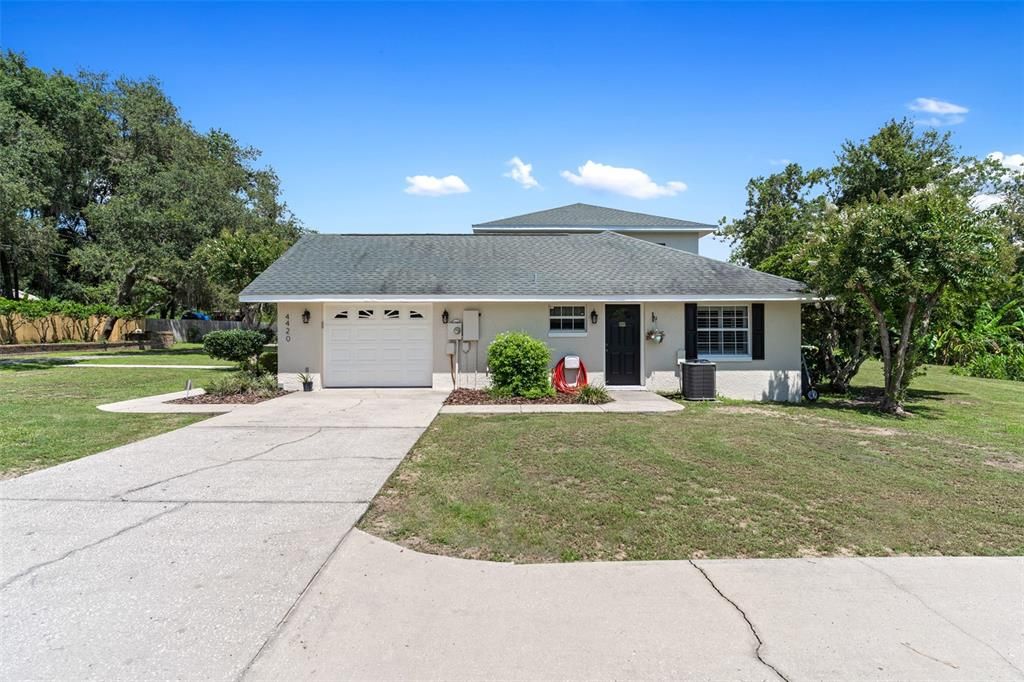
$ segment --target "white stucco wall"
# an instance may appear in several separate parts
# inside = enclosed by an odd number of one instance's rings
[[[319,389],[321,385],[321,369],[323,332],[322,326],[323,314],[323,305],[319,303],[279,303],[277,321],[278,365],[278,380],[286,389],[295,390],[302,388],[298,378],[299,373],[307,372],[313,375],[314,387]],[[308,323],[302,323],[302,313],[306,310],[310,310],[310,319]]]
[[[666,333],[661,344],[643,340],[643,375],[644,385],[650,390],[662,392],[678,392],[680,387],[676,359],[684,353],[685,334],[684,325],[684,303],[647,303],[642,306],[642,334],[655,327]],[[656,323],[652,321],[652,313],[658,318]]]
[[[588,327],[586,336],[549,336],[548,303],[495,303],[467,304],[455,303],[439,304],[434,307],[434,320],[440,320],[443,311],[447,310],[451,320],[464,318],[466,309],[480,311],[480,342],[472,344],[469,353],[459,352],[457,379],[458,387],[481,388],[487,387],[486,362],[487,348],[497,334],[504,331],[524,331],[547,344],[551,350],[552,366],[566,354],[578,354],[585,365],[591,382],[603,383],[604,361],[604,304],[577,304],[586,306]],[[436,324],[434,336],[434,387],[439,388],[452,388],[450,360],[446,350],[446,328],[441,324]],[[590,325],[590,310],[598,310],[599,321],[595,328]]]
[[[498,332],[520,329],[548,344],[552,353],[552,364],[566,354],[578,354],[586,365],[591,383],[604,384],[604,303],[585,303],[588,327],[586,336],[550,336],[548,328],[548,303],[433,303],[433,335],[432,374],[434,388],[450,389],[452,385],[449,360],[446,350],[446,328],[440,321],[443,310],[447,310],[451,319],[464,319],[467,308],[480,311],[480,341],[470,344],[469,353],[459,352],[456,379],[459,387],[482,388],[487,386],[486,349]],[[765,302],[765,360],[717,360],[717,391],[722,397],[751,400],[800,400],[800,302]],[[321,385],[323,304],[281,303],[278,309],[279,380],[288,388],[298,388],[297,373],[309,370],[318,389]],[[676,358],[682,356],[685,341],[684,303],[641,303],[641,335],[652,327],[651,313],[657,316],[657,327],[666,333],[662,345],[642,340],[642,378],[647,390],[676,393],[679,389],[679,370]],[[598,325],[591,325],[589,319],[592,309],[599,313]],[[310,323],[302,324],[301,315],[307,308],[311,314]]]

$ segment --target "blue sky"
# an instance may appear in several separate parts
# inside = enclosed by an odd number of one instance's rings
[[[260,150],[281,177],[285,201],[306,225],[323,232],[467,232],[470,224],[578,201],[708,222],[742,212],[748,178],[774,172],[784,160],[827,165],[842,139],[866,137],[889,118],[907,115],[951,129],[966,154],[1024,154],[1024,71],[1019,40],[1024,33],[1024,3],[810,4],[526,3],[522,4],[22,3],[0,2],[0,45],[26,54],[40,68],[159,78],[185,117],[201,130],[218,127]],[[514,156],[531,165],[538,186],[527,189],[507,174]],[[701,252],[724,259],[727,248],[706,238]],[[450,191],[440,196],[408,193],[414,175],[421,192]]]

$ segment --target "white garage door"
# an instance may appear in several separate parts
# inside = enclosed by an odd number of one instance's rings
[[[324,341],[324,371],[323,382],[326,387],[375,387],[432,386],[432,367],[431,306],[404,306],[369,304],[358,304],[345,306],[325,306]]]

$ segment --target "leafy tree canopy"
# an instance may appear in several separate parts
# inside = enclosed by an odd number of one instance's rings
[[[240,279],[225,279],[226,269],[205,267],[194,256],[201,245],[227,232],[245,234],[252,244],[267,240],[264,251],[277,252],[296,239],[303,228],[280,200],[279,180],[271,169],[254,166],[260,152],[240,144],[223,130],[198,131],[185,121],[156,80],[110,79],[102,74],[46,73],[27,64],[23,56],[11,52],[0,56],[0,234],[3,294],[10,297],[17,287],[81,302],[100,302],[173,316],[180,308],[236,307]]]
[[[886,360],[887,394],[882,407],[898,412],[911,376],[935,346],[935,335],[927,332],[933,316],[949,327],[971,324],[974,310],[984,301],[1000,302],[1020,298],[1024,207],[1022,175],[1009,173],[997,164],[960,156],[948,133],[916,132],[911,121],[890,121],[865,141],[844,141],[832,168],[807,170],[790,163],[781,173],[750,180],[746,210],[741,218],[724,224],[721,233],[733,240],[735,262],[803,281],[822,298],[804,309],[804,340],[816,347],[811,364],[837,388],[844,391],[863,360],[876,352]],[[1016,244],[1018,274],[1012,277],[1010,261],[1011,243]],[[983,210],[976,199],[986,193],[991,207]]]

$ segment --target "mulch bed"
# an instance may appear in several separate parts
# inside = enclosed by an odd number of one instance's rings
[[[514,405],[537,404],[575,404],[575,395],[556,393],[555,396],[536,399],[529,399],[522,397],[504,397],[496,398],[491,396],[483,390],[461,388],[451,392],[445,401],[445,405]]]
[[[275,394],[269,395],[244,394],[222,395],[204,394],[167,401],[166,402],[173,404],[255,404],[286,395],[290,391],[278,390]]]

